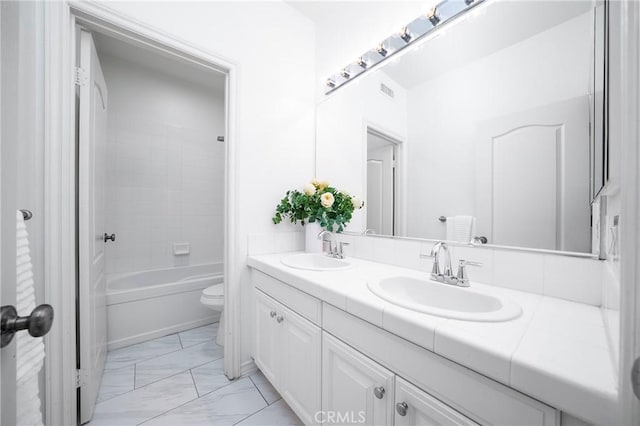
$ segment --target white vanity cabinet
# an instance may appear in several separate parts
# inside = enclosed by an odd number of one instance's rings
[[[393,373],[349,346],[327,333],[323,331],[322,394],[322,404],[323,416],[327,423],[341,424],[356,423],[367,425],[424,426],[451,425],[471,426],[477,424],[469,419]]]
[[[306,425],[315,424],[316,413],[320,411],[321,369],[321,331],[319,327],[258,290],[255,294],[256,298],[256,335],[254,353],[254,360],[265,376],[272,384]]]
[[[393,425],[394,397],[394,373],[378,364],[327,333],[323,333],[322,380],[322,409],[325,422],[337,424],[357,423],[367,425]]]
[[[256,364],[306,425],[315,424],[424,425],[560,426],[560,412],[553,408],[365,321],[263,273],[254,271],[256,317],[254,357]]]

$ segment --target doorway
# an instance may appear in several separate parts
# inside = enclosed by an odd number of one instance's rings
[[[216,343],[216,336],[225,332],[219,327],[224,295],[226,124],[226,73],[197,65],[178,57],[111,36],[89,26],[77,26],[78,43],[76,79],[77,119],[77,301],[77,368],[79,372],[80,423],[104,419],[116,413],[121,420],[135,416],[136,410],[121,410],[148,386],[205,363],[216,362],[223,382],[223,346]],[[215,287],[221,300],[217,305],[199,303],[206,290]],[[155,407],[168,409],[168,402]]]
[[[399,142],[393,138],[368,126],[367,131],[367,175],[366,179],[367,185],[366,228],[375,234],[388,235],[397,235],[397,188],[399,175],[398,166],[398,160]]]

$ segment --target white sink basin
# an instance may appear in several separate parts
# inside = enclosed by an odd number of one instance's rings
[[[396,276],[368,282],[369,290],[383,299],[393,304],[415,311],[448,318],[471,321],[494,322],[511,320],[518,317],[521,313],[521,307],[506,297],[470,288],[464,288],[437,282],[431,280],[400,276]]]
[[[332,258],[323,254],[313,253],[303,253],[288,256],[282,259],[281,263],[288,267],[305,270],[318,271],[336,271],[348,269],[352,266],[348,261],[342,259]]]

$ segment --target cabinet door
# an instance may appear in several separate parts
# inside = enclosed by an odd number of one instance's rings
[[[418,425],[423,426],[456,425],[478,425],[466,417],[413,385],[396,376],[396,395],[395,426],[410,426]],[[477,397],[481,398],[481,394]]]
[[[321,403],[321,329],[317,326],[282,305],[278,305],[276,322],[280,330],[281,345],[278,354],[280,361],[279,378],[281,395],[306,425],[317,424],[316,415],[320,411]]]
[[[254,360],[257,365],[269,382],[277,388],[278,373],[277,375],[278,361],[278,355],[276,352],[278,348],[279,330],[277,326],[276,318],[278,314],[277,309],[277,302],[270,298],[260,291],[255,291],[255,337]]]
[[[392,425],[394,412],[394,374],[354,349],[327,333],[323,333],[322,390],[322,399],[323,421],[328,424],[341,424]]]

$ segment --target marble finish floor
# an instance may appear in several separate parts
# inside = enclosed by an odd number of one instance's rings
[[[109,352],[97,402],[90,426],[179,425],[260,425],[264,426],[303,425],[299,419],[260,372],[230,382],[223,373],[223,348],[215,343],[218,323],[174,334]]]

